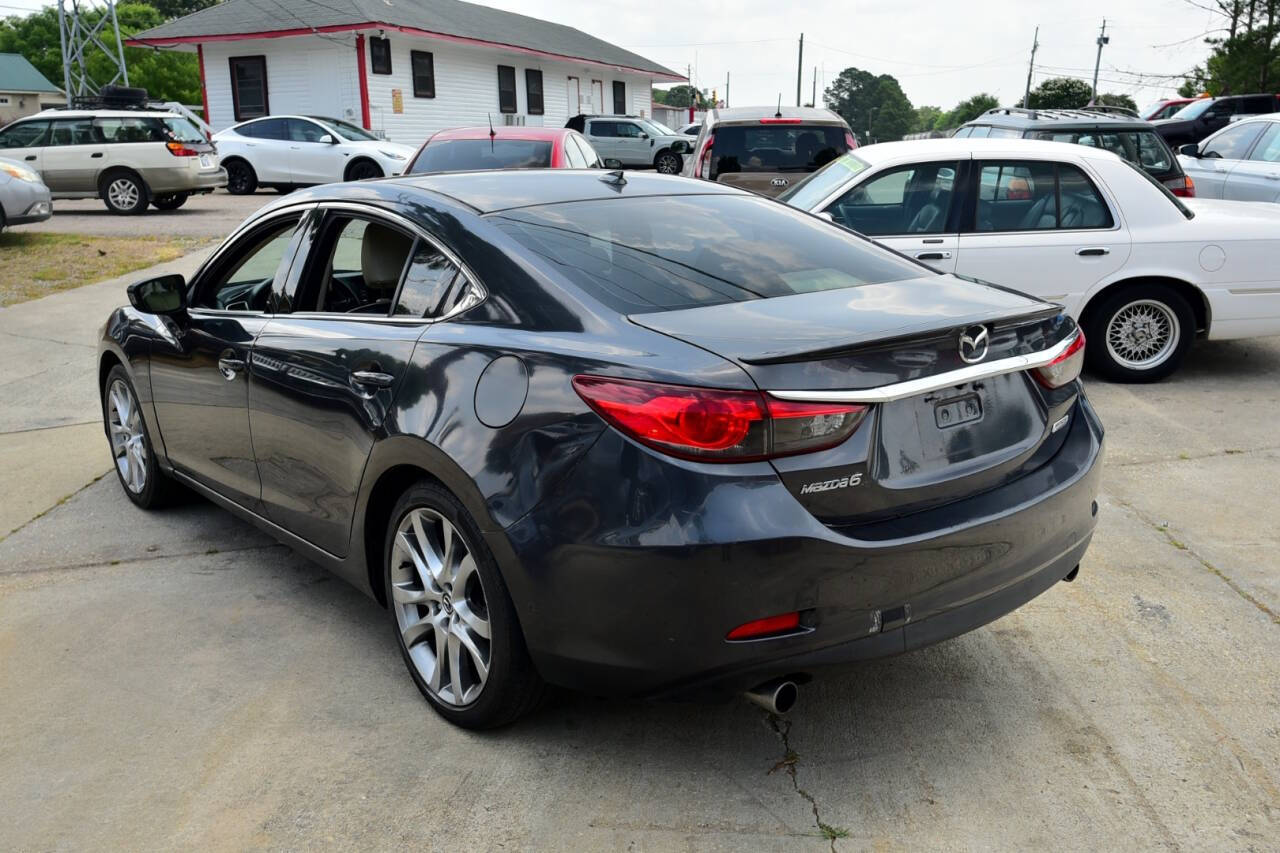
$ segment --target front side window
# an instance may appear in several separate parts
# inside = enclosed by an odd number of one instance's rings
[[[989,162],[980,162],[977,203],[974,229],[978,232],[1024,231],[1091,228],[1109,228],[1113,224],[1109,210],[1091,181],[1075,165],[1040,162]]]
[[[49,140],[46,144],[52,146],[89,145],[102,142],[95,128],[93,120],[89,118],[73,119],[57,120],[52,123],[52,129]]]
[[[955,187],[958,164],[953,161],[917,164],[893,169],[871,178],[852,189],[826,209],[835,222],[870,236],[905,234],[938,234],[944,231]]]
[[[514,66],[497,65],[498,77],[499,109],[503,113],[515,113],[517,109],[517,98]]]
[[[93,121],[103,141],[110,143],[144,143],[168,141],[168,132],[161,123],[154,119],[141,117],[128,117],[124,118],[101,118]]]
[[[612,85],[613,93],[613,110],[614,114],[622,115],[626,114],[626,98],[625,83],[622,81],[614,81]]]
[[[574,285],[621,314],[657,312],[919,278],[922,268],[866,240],[766,198],[734,194],[624,198],[573,202],[511,210],[488,215],[492,222]]]
[[[389,316],[397,288],[404,273],[414,242],[413,238],[396,228],[371,220],[353,216],[333,215],[325,221],[320,239],[313,248],[303,280],[298,304],[301,311]]]
[[[266,311],[273,281],[285,258],[300,217],[290,217],[278,221],[246,237],[221,255],[226,259],[225,265],[215,269],[210,279],[202,284],[192,307],[223,310]]]
[[[236,122],[269,114],[268,91],[265,56],[229,57],[234,115]]]
[[[372,37],[369,41],[371,70],[373,74],[388,75],[392,74],[392,62],[390,42],[388,38]]]
[[[616,122],[617,136],[628,138],[641,138],[645,133],[643,129],[634,123],[630,122]]]
[[[420,98],[435,98],[434,60],[433,54],[429,52],[414,50],[410,52],[414,96]]]
[[[10,125],[0,132],[0,149],[36,147],[44,144],[49,123],[48,121],[28,121]]]
[[[1280,163],[1280,122],[1271,122],[1266,132],[1259,142],[1250,158],[1252,160],[1274,163]]]
[[[1244,158],[1253,142],[1257,139],[1262,129],[1262,122],[1248,122],[1224,130],[1205,143],[1200,156],[1233,160]]]
[[[544,115],[543,82],[542,71],[537,69],[526,69],[525,73],[526,81],[526,94],[528,111],[529,115]]]
[[[366,130],[349,122],[343,120],[320,116],[309,116],[326,126],[340,137],[348,140],[361,141],[380,141],[378,137]]]

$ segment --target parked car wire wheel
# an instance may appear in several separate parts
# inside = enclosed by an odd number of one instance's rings
[[[434,483],[422,482],[407,491],[393,511],[386,544],[385,590],[403,657],[416,684],[435,709],[450,721],[468,728],[487,728],[504,724],[526,713],[540,701],[545,689],[528,656],[512,604],[492,557],[471,517],[452,495]]]
[[[223,164],[228,174],[227,191],[235,195],[244,195],[251,194],[256,191],[258,184],[256,174],[251,166],[246,161],[239,159],[233,159]]]
[[[138,214],[145,210],[149,202],[147,188],[140,178],[131,173],[118,171],[109,174],[103,179],[101,193],[104,203],[111,212],[124,215]]]
[[[655,160],[655,167],[658,172],[662,174],[679,174],[682,168],[682,160],[679,155],[669,151],[663,151]]]
[[[171,194],[159,195],[152,199],[152,205],[157,209],[166,211],[175,210],[183,206],[189,198],[189,194],[183,193],[173,193]]]
[[[1133,382],[1157,381],[1172,373],[1180,363],[1190,345],[1195,327],[1194,313],[1184,298],[1170,288],[1158,285],[1141,285],[1123,289],[1104,301],[1085,321],[1086,336],[1097,343],[1088,350],[1093,369],[1112,379]]]

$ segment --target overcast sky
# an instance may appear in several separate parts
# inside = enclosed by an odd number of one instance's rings
[[[819,92],[846,66],[897,76],[912,104],[948,107],[977,92],[990,91],[1009,104],[1022,95],[1034,28],[1041,26],[1035,80],[1064,75],[1091,78],[1099,25],[1106,16],[1111,43],[1103,50],[1100,89],[1132,95],[1140,105],[1175,91],[1179,81],[1157,77],[1185,73],[1208,54],[1200,35],[1214,25],[1211,16],[1182,0],[1128,0],[1123,4],[1098,0],[1028,0],[1018,4],[993,0],[958,2],[896,0],[868,3],[786,0],[487,0],[485,4],[571,25],[680,71],[691,64],[695,83],[723,95],[726,71],[731,74],[730,103],[740,105],[795,101],[798,37],[805,32],[803,99],[808,102],[817,65]],[[41,7],[41,0],[0,0],[0,14]]]

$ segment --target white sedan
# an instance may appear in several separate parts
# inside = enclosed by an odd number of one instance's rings
[[[1121,381],[1156,381],[1175,371],[1196,335],[1218,340],[1280,334],[1280,206],[1202,199],[1178,199],[1141,171],[1109,152],[1070,144],[1021,140],[954,138],[880,144],[849,152],[779,198],[788,204],[820,215],[938,269],[993,282],[1061,303],[1078,319],[1091,343],[1087,354],[1094,371]]]
[[[383,140],[349,122],[327,117],[290,115],[258,118],[235,125],[214,135],[213,139],[228,174],[227,190],[234,194],[248,194],[263,186],[284,190],[294,187],[401,174],[405,169],[416,148]]]

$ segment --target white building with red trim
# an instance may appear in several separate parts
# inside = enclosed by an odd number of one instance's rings
[[[133,36],[129,45],[196,52],[199,57],[205,118],[215,131],[261,115],[302,114],[330,116],[352,121],[397,142],[416,145],[437,130],[465,125],[522,124],[557,127],[579,112],[649,115],[652,85],[685,80],[683,76],[652,61],[570,27],[458,0],[230,0]]]

